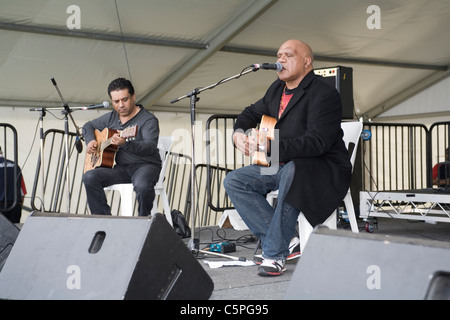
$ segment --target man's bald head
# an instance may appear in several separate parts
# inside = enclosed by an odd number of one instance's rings
[[[287,41],[280,46],[277,55],[277,61],[282,64],[283,68],[278,74],[280,80],[285,81],[288,88],[291,89],[297,87],[306,74],[313,70],[313,64],[314,56],[311,47],[303,41],[295,39]]]

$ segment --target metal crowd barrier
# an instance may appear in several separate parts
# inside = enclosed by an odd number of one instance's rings
[[[401,124],[364,122],[364,137],[359,145],[360,151],[360,172],[354,172],[361,180],[361,190],[371,191],[390,190],[406,190],[428,188],[432,187],[431,171],[434,162],[443,161],[445,149],[449,145],[450,137],[449,122],[433,124],[430,129],[420,124]],[[223,188],[223,180],[227,172],[250,163],[248,157],[243,157],[232,145],[232,128],[238,115],[214,115],[208,119],[206,128],[207,132],[206,137],[207,161],[206,165],[208,170],[207,187],[208,206],[214,211],[222,211],[233,208]]]
[[[18,160],[18,136],[15,127],[9,124],[5,123],[0,123],[0,146],[3,153],[3,157],[14,162],[14,166],[13,170],[14,174],[14,177],[17,177],[19,171]],[[16,206],[19,196],[17,193],[18,188],[17,187],[20,182],[16,179],[14,179],[13,186],[14,199],[13,203],[8,203],[7,199],[0,199],[0,211],[7,211],[11,209]],[[6,164],[0,168],[0,170],[3,170],[3,178],[0,182],[5,198],[8,193],[7,168]]]
[[[360,146],[362,166],[362,190],[370,191],[389,190],[404,190],[425,188],[428,186],[427,173],[428,159],[427,161],[428,145],[428,130],[424,125],[408,124],[376,123],[365,122],[363,130],[370,132],[370,138],[362,141]]]
[[[380,123],[364,123],[364,130],[370,133],[370,138],[360,142],[362,190],[370,191],[389,190],[405,190],[431,187],[431,173],[433,164],[444,159],[445,150],[450,142],[449,122],[433,124],[429,130],[423,125]],[[232,131],[237,115],[214,115],[207,119],[205,137],[206,163],[196,164],[196,226],[212,225],[217,224],[222,212],[233,207],[223,187],[223,180],[228,172],[249,164],[251,160],[235,149],[232,142]],[[60,130],[48,130],[45,134],[45,143],[44,158],[45,170],[44,188],[45,199],[41,200],[39,192],[40,156],[37,165],[35,179],[33,186],[31,203],[34,210],[42,210],[48,212],[66,212],[64,156],[64,132]],[[191,211],[190,191],[191,157],[182,154],[171,153],[165,181],[170,207],[181,211],[189,223]],[[71,213],[89,214],[84,187],[81,181],[84,161],[84,152],[78,154],[74,146],[76,133],[70,133],[70,175]],[[120,197],[111,191],[108,201],[111,205],[113,214],[120,214]]]

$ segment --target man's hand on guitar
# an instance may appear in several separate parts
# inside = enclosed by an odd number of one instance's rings
[[[114,145],[120,146],[124,144],[126,141],[126,139],[121,137],[120,134],[121,133],[115,133],[111,138],[111,143]]]
[[[245,134],[241,132],[235,132],[233,136],[233,141],[237,149],[241,151],[245,156],[253,155],[255,151],[257,151],[258,147],[258,143],[255,138],[254,136],[249,137]]]
[[[249,155],[248,148],[248,137],[243,133],[239,132],[235,132],[233,135],[233,141],[237,149],[241,151],[244,155],[248,156]]]
[[[269,116],[263,115],[261,122],[259,126],[259,130],[253,129],[249,137],[241,131],[235,131],[232,138],[234,143],[235,147],[239,150],[246,156],[250,156],[253,158],[251,163],[264,166],[269,166],[270,164],[267,158],[270,153],[270,140],[274,140],[275,136],[274,132],[276,123],[276,119]]]
[[[253,156],[255,152],[259,151],[259,147],[261,143],[260,139],[260,135],[258,130],[254,129],[253,128],[252,133],[248,138],[249,142],[249,153],[252,157]]]
[[[92,140],[87,144],[86,151],[86,152],[90,154],[98,152],[97,151],[98,144],[96,140]]]

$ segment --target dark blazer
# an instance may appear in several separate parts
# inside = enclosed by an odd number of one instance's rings
[[[281,96],[285,86],[284,82],[278,79],[271,85],[262,99],[244,109],[237,119],[234,128],[246,131],[257,126],[264,114],[277,118],[277,123],[275,127],[278,131],[279,162],[295,161],[295,175],[294,180],[285,200],[303,213],[312,226],[323,223],[342,202],[350,185],[351,175],[351,166],[349,154],[342,139],[343,133],[341,128],[342,114],[342,108],[339,94],[336,89],[326,83],[324,78],[316,75],[311,71],[304,78],[294,91],[293,95],[282,116],[278,120],[278,114]],[[276,150],[276,143],[273,143],[272,151]],[[274,165],[274,154],[271,159]]]

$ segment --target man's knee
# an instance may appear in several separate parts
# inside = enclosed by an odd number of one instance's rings
[[[90,171],[85,172],[82,177],[82,180],[85,186],[88,185],[86,186],[92,185],[92,181],[93,182],[96,180],[94,176],[93,170],[88,170]]]
[[[233,171],[229,173],[225,176],[223,183],[225,189],[227,190],[231,189],[229,188],[235,184],[235,171]]]
[[[154,189],[156,182],[156,181],[149,180],[145,179],[140,179],[133,182],[133,188],[135,192],[140,193],[144,193],[148,192],[150,193],[154,193]]]

